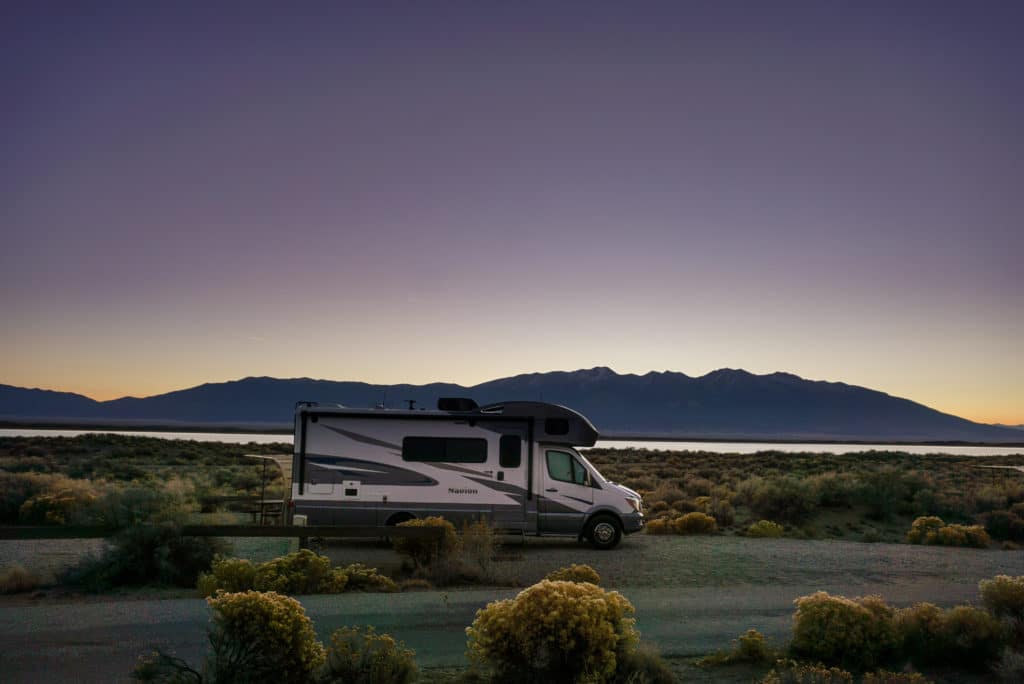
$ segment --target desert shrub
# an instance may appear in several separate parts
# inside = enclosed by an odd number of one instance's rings
[[[874,519],[887,519],[899,510],[902,503],[906,500],[908,493],[907,485],[904,481],[900,470],[894,467],[886,466],[862,474],[860,478],[860,486],[857,493],[857,500],[868,508],[868,516]]]
[[[664,501],[654,501],[648,508],[648,514],[654,514],[661,513],[667,511],[669,508],[669,504]]]
[[[201,575],[197,583],[197,588],[203,595],[210,596],[219,591],[234,592],[253,590],[260,591],[275,591],[279,593],[310,594],[317,593],[330,594],[348,591],[367,591],[390,592],[397,590],[397,585],[390,578],[380,575],[377,570],[360,564],[332,568],[328,558],[306,549],[262,563],[255,564],[243,559],[218,558],[213,561],[210,571]]]
[[[749,506],[759,517],[790,523],[798,523],[808,519],[817,506],[817,495],[808,482],[791,476],[763,480],[762,484],[751,492]]]
[[[765,662],[769,660],[771,656],[771,652],[763,635],[756,630],[750,629],[738,638],[735,643],[734,652],[734,662]]]
[[[671,482],[666,481],[660,483],[650,494],[648,498],[653,502],[663,502],[669,506],[672,506],[687,499],[687,494],[675,484]]]
[[[704,666],[709,665],[723,665],[741,663],[766,663],[772,661],[773,655],[767,644],[763,634],[751,628],[737,639],[732,641],[732,649],[717,652],[698,661],[698,665]]]
[[[609,592],[591,583],[555,582],[545,580],[522,591],[515,598],[494,602],[477,612],[476,618],[468,630],[468,653],[472,661],[490,669],[497,678],[517,681],[608,682],[615,676],[620,656],[635,650],[639,636],[634,626],[633,605],[618,592]]]
[[[317,639],[312,624],[300,603],[294,599],[273,592],[265,593],[249,591],[238,593],[226,593],[206,599],[213,610],[211,641],[221,643],[218,650],[232,654],[241,653],[242,658],[214,658],[213,668],[215,675],[212,681],[272,681],[290,684],[307,684],[325,660],[324,648]]]
[[[805,658],[860,671],[872,669],[885,662],[895,654],[898,644],[892,621],[893,611],[878,597],[864,597],[853,600],[820,592],[796,599],[797,610],[794,616],[793,636],[791,647],[792,654]]]
[[[101,591],[115,586],[140,585],[154,583],[186,587],[195,586],[200,573],[210,568],[214,558],[228,549],[227,543],[215,538],[182,536],[179,526],[172,524],[138,526],[129,528],[113,538],[113,544],[97,557],[89,557],[66,572],[62,578],[64,583],[92,591]]]
[[[363,633],[354,628],[344,627],[333,632],[326,654],[326,661],[317,678],[318,684],[411,684],[416,678],[418,673],[414,658],[416,653],[387,634],[376,634],[373,627],[367,627]]]
[[[979,525],[966,526],[957,524],[943,526],[927,537],[925,543],[934,545],[981,548],[987,548],[991,541],[983,527]]]
[[[942,641],[944,642],[949,663],[979,670],[987,669],[998,657],[1006,641],[1006,633],[1000,621],[984,610],[970,606],[957,606],[946,611],[943,617]]]
[[[7,524],[17,523],[19,519],[19,512],[24,503],[43,491],[45,482],[49,480],[48,476],[29,473],[12,473],[0,471],[0,522]]]
[[[959,606],[945,611],[931,604],[921,603],[909,608],[898,611],[894,622],[904,655],[919,666],[951,665],[982,670],[995,660],[1006,641],[1006,632],[997,619],[983,610],[969,606]]]
[[[767,520],[761,520],[756,523],[751,524],[746,531],[747,536],[758,538],[775,538],[782,537],[784,533],[784,527],[774,522]]]
[[[715,519],[703,513],[697,512],[691,512],[673,520],[670,524],[671,530],[676,534],[684,535],[699,534],[707,534],[715,532],[717,528]]]
[[[431,528],[440,530],[442,534],[438,537],[426,538],[417,538],[397,537],[393,539],[393,546],[396,552],[408,556],[417,567],[426,567],[440,557],[446,557],[452,554],[458,547],[458,539],[454,525],[442,517],[432,516],[424,518],[408,520],[397,525],[403,528]]]
[[[808,483],[814,491],[821,506],[831,508],[841,508],[850,507],[856,498],[857,486],[853,477],[845,473],[827,472],[808,478]]]
[[[323,587],[332,577],[332,567],[328,558],[317,554],[307,548],[260,564],[255,568],[253,588],[257,591],[273,591],[286,594],[305,594],[321,592]]]
[[[246,559],[218,557],[212,561],[210,571],[200,575],[197,582],[197,589],[204,596],[211,596],[219,590],[234,593],[253,589],[255,584],[256,565]]]
[[[145,523],[183,521],[188,513],[199,508],[194,501],[188,502],[184,498],[148,487],[136,487],[131,487],[111,489],[95,499],[81,511],[82,522],[114,528],[124,528]]]
[[[945,525],[941,518],[934,516],[922,516],[914,520],[910,530],[907,535],[907,541],[913,544],[926,544],[928,537],[936,532]]]
[[[344,573],[346,580],[345,591],[386,592],[394,592],[398,590],[397,584],[390,578],[381,574],[375,569],[359,563],[354,563],[338,570]]]
[[[930,684],[930,680],[926,679],[922,674],[915,672],[893,672],[884,670],[880,670],[875,672],[865,674],[862,680],[862,684]]]
[[[38,587],[41,583],[39,576],[18,564],[14,564],[3,570],[0,570],[0,593],[6,594],[23,592],[32,590]]]
[[[732,525],[735,520],[735,514],[734,507],[727,498],[712,495],[708,497],[708,501],[702,510],[715,519],[717,523],[723,526],[727,526]]]
[[[683,486],[687,494],[694,497],[705,496],[710,496],[714,483],[708,479],[702,477],[688,476],[683,479]]]
[[[903,653],[913,662],[919,666],[936,664],[943,662],[945,655],[945,646],[942,640],[944,621],[944,611],[932,603],[919,603],[909,608],[898,610],[894,622]]]
[[[659,535],[670,534],[672,530],[669,525],[670,521],[664,518],[659,518],[648,521],[645,527],[646,533],[654,535]]]
[[[19,509],[18,518],[19,523],[36,524],[49,524],[60,525],[72,522],[84,522],[83,518],[85,511],[91,507],[100,494],[96,484],[88,481],[61,477],[56,477],[47,482],[45,490],[26,500]]]
[[[1019,652],[1007,647],[1003,652],[999,660],[993,667],[993,672],[1000,681],[1009,684],[1017,684],[1024,681],[1024,653]]]
[[[485,577],[490,577],[493,573],[494,559],[498,544],[493,527],[483,520],[468,524],[463,524],[459,554],[464,563],[477,570]]]
[[[545,576],[544,580],[557,581],[582,582],[588,582],[596,585],[600,583],[600,576],[591,566],[584,564],[572,564],[572,565],[558,569],[549,573]]]
[[[673,684],[677,681],[672,671],[656,650],[647,645],[641,644],[636,650],[626,651],[617,655],[616,672],[610,684]]]
[[[853,676],[848,672],[835,667],[828,667],[818,664],[805,664],[790,660],[779,660],[771,671],[761,680],[761,684],[853,684]]]
[[[990,580],[982,580],[979,584],[979,589],[984,606],[995,616],[1009,619],[1024,623],[1024,576],[1013,577],[1005,575],[1000,575]]]
[[[1015,541],[1015,542],[1024,541],[1024,520],[1015,513],[1005,510],[987,512],[981,516],[981,521],[989,535],[995,539]]]

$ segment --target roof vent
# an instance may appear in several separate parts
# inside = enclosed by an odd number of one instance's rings
[[[476,402],[469,398],[440,398],[437,403],[437,410],[453,412],[468,412],[476,410],[478,406]]]

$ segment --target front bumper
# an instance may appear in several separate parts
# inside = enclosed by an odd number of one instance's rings
[[[645,524],[645,519],[642,513],[633,512],[622,516],[623,532],[629,534],[642,530]]]

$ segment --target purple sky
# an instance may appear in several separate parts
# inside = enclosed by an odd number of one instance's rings
[[[82,392],[98,398],[147,394],[254,374],[395,382],[475,382],[520,372],[608,365],[621,372],[673,369],[697,375],[726,366],[862,384],[984,422],[1024,423],[1024,85],[1024,6],[1019,3],[814,2],[526,3],[303,3],[301,12],[280,3],[6,3],[0,11],[0,226],[1,382]]]

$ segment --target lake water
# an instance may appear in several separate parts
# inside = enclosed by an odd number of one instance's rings
[[[895,445],[879,444],[841,444],[734,442],[656,441],[602,440],[596,444],[596,448],[623,448],[680,451],[699,451],[747,454],[770,450],[792,453],[808,452],[838,454],[854,452],[881,451],[896,451],[914,454],[932,454],[939,453],[969,456],[988,456],[1014,454],[1024,456],[1024,447],[976,446]],[[97,432],[135,436],[235,443],[292,443],[292,434],[236,433],[88,430],[12,429],[0,429],[0,437],[33,436],[68,437]]]

